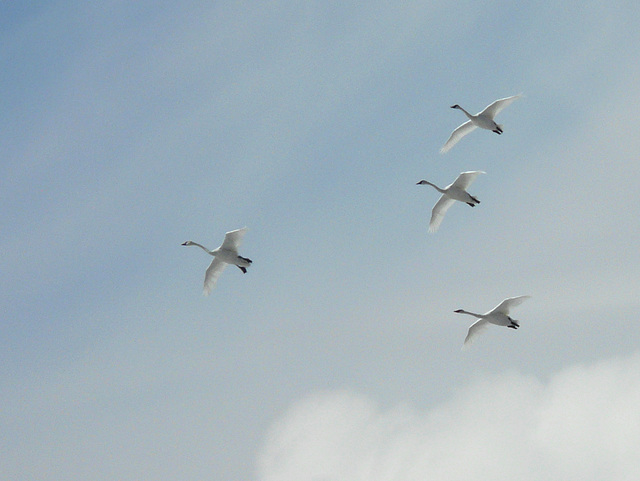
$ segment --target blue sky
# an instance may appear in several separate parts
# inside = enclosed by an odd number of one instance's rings
[[[469,475],[487,479],[601,479],[604,472],[627,480],[640,466],[615,438],[640,441],[640,424],[619,424],[613,414],[637,420],[640,285],[638,204],[640,76],[637,8],[630,2],[545,3],[411,2],[401,7],[383,2],[182,3],[160,9],[154,2],[66,2],[6,4],[0,7],[2,113],[0,129],[0,313],[0,426],[5,479],[254,479],[258,480],[457,479]],[[249,227],[240,253],[255,261],[247,275],[228,268],[209,297],[200,294],[208,256],[179,245],[189,239],[216,248],[227,230]],[[439,194],[415,183],[423,178],[444,186],[465,170],[485,170],[469,190],[483,202],[476,209],[453,205],[436,235],[427,233],[430,211]],[[469,352],[459,352],[471,318],[452,313],[457,308],[485,312],[506,297],[525,294],[533,297],[514,311],[521,330],[489,329]],[[500,113],[504,136],[476,130],[443,156],[438,150],[463,119],[454,102],[476,113],[493,100],[522,92],[524,97]],[[483,461],[471,459],[461,473],[458,445],[474,450],[485,439],[523,439],[524,453],[500,464],[502,442],[488,443]],[[479,431],[473,407],[478,400],[492,422]],[[591,441],[590,450],[563,451],[577,439]]]

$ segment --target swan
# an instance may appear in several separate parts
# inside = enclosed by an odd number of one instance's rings
[[[184,246],[198,246],[206,252],[214,257],[206,271],[204,283],[203,294],[208,295],[214,287],[219,277],[228,264],[236,265],[243,273],[247,273],[247,267],[251,266],[252,260],[238,255],[238,249],[244,236],[248,229],[245,227],[240,229],[234,230],[226,233],[222,245],[213,250],[209,250],[205,247],[193,241],[187,241],[182,244]]]
[[[463,137],[478,127],[492,131],[500,135],[503,131],[502,126],[498,124],[493,120],[496,115],[515,100],[519,98],[523,94],[519,94],[513,96],[496,100],[476,115],[471,114],[457,104],[450,107],[461,110],[469,119],[453,131],[449,138],[439,152],[446,153]]]
[[[456,200],[466,203],[473,208],[481,202],[475,197],[470,195],[466,190],[479,174],[486,173],[482,171],[461,172],[454,182],[443,189],[428,181],[422,180],[415,185],[430,185],[443,194],[433,208],[429,228],[429,232],[435,232],[439,227],[443,219],[446,212]]]
[[[479,319],[469,327],[468,333],[464,341],[463,349],[468,348],[472,343],[476,337],[489,323],[514,329],[519,328],[519,322],[509,316],[510,309],[519,305],[532,296],[524,295],[505,299],[493,309],[484,314],[478,314],[460,309],[453,311],[456,313],[468,314]]]

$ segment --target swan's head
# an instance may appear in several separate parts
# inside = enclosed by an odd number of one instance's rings
[[[458,104],[456,104],[450,107],[453,109],[460,109],[460,106]]]
[[[425,180],[423,180],[419,181],[416,185],[425,185],[429,184],[429,182]]]
[[[466,312],[462,309],[458,309],[452,312],[456,313],[462,313]]]
[[[183,246],[188,246],[193,245],[193,242],[191,241],[187,241],[181,244]]]

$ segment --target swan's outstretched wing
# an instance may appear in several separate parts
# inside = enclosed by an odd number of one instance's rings
[[[519,98],[523,94],[518,94],[518,95],[496,100],[477,115],[483,115],[492,119],[502,110],[509,105],[515,100]]]
[[[225,238],[220,248],[227,250],[238,250],[243,238],[247,231],[246,227],[228,232],[225,234]]]
[[[468,349],[475,340],[480,333],[488,326],[488,322],[483,318],[478,320],[470,326],[462,348],[464,350]]]
[[[224,262],[214,257],[214,258],[209,266],[206,271],[204,283],[203,294],[208,295],[215,286],[217,280],[228,264]]]
[[[429,232],[433,232],[437,231],[443,219],[446,212],[451,206],[455,201],[446,195],[443,194],[432,209],[432,213],[430,222],[429,227]]]
[[[440,151],[440,153],[445,153],[449,151],[460,139],[475,129],[477,127],[469,120],[455,129],[452,133],[447,141],[443,146]]]
[[[504,300],[492,310],[491,309],[490,313],[502,313],[508,315],[511,308],[515,307],[519,305],[527,299],[532,296],[525,295],[523,296],[519,296],[508,298]]]
[[[453,186],[465,190],[470,186],[479,174],[483,174],[486,172],[480,171],[468,171],[460,174],[456,179],[451,186]]]

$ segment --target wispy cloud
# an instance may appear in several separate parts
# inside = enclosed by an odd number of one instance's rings
[[[640,368],[640,354],[618,358],[587,365],[576,365],[562,370],[545,382],[513,372],[480,380],[459,390],[456,395],[443,404],[424,410],[403,405],[382,408],[364,396],[349,391],[325,392],[314,394],[294,405],[271,429],[258,460],[257,478],[264,481],[345,480],[460,480],[465,479],[522,480],[577,479],[583,480],[614,479],[631,480],[640,471],[640,461],[633,451],[640,441],[640,416],[637,407],[640,402],[640,382],[637,373]]]

